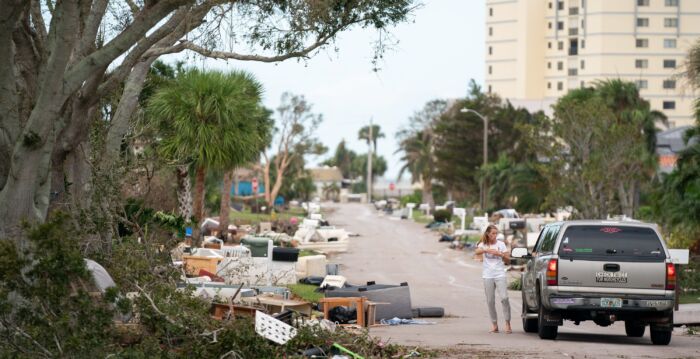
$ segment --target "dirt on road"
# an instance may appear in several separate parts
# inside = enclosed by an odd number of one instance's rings
[[[577,326],[568,321],[559,330],[559,335],[555,341],[542,340],[535,334],[523,332],[520,318],[521,302],[519,291],[509,291],[512,314],[513,334],[489,333],[489,322],[481,276],[481,263],[472,260],[471,252],[449,249],[446,243],[439,243],[437,235],[419,224],[383,215],[366,204],[332,204],[333,212],[327,217],[331,224],[345,228],[361,236],[351,238],[350,251],[333,256],[331,262],[341,264],[341,273],[351,283],[362,284],[368,281],[384,284],[409,283],[412,306],[440,306],[445,308],[446,317],[434,320],[435,325],[410,325],[375,327],[370,329],[370,333],[387,341],[410,346],[438,348],[444,350],[442,356],[453,358],[489,357],[494,358],[530,357],[535,358],[600,358],[604,357],[627,358],[700,358],[700,336],[685,335],[677,327],[670,346],[653,346],[647,332],[643,338],[630,338],[625,335],[624,323],[620,322],[606,328],[600,327],[591,322],[584,322]],[[499,325],[503,328],[502,315],[499,305]]]

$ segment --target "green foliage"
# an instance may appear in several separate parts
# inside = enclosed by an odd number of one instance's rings
[[[508,287],[509,290],[517,291],[521,291],[522,289],[522,278],[520,277],[518,277],[509,282]]]
[[[509,102],[504,103],[497,95],[483,93],[478,85],[472,81],[466,98],[456,102],[439,117],[434,125],[435,139],[435,178],[449,188],[458,201],[467,199],[471,202],[478,200],[479,186],[479,169],[483,163],[483,121],[473,113],[464,113],[459,110],[466,108],[476,111],[489,119],[488,137],[488,155],[490,162],[504,154],[515,163],[531,162],[536,160],[536,156],[525,136],[523,126],[537,124],[542,114],[532,114],[523,108],[516,109]]]
[[[372,153],[372,175],[373,179],[379,176],[383,176],[387,169],[387,162],[383,156],[379,156],[375,153]],[[352,164],[353,172],[356,173],[361,174],[366,178],[367,166],[367,154],[363,154],[355,157]]]
[[[423,203],[422,200],[422,192],[418,190],[415,190],[412,194],[403,196],[400,199],[400,203],[403,208],[407,203],[412,203],[419,204]]]
[[[352,165],[354,160],[357,155],[355,152],[347,148],[344,138],[338,145],[333,156],[322,163],[322,165],[330,166],[331,167],[336,166],[340,169],[342,173],[344,178],[352,179],[356,178],[364,172],[357,173],[353,170],[355,170]]]
[[[655,136],[655,122],[664,120],[663,115],[650,110],[648,102],[641,98],[634,84],[617,80],[611,80],[596,83],[595,87],[572,90],[554,105],[554,118],[543,119],[539,124],[528,126],[529,130],[525,131],[529,142],[544,161],[537,163],[537,171],[546,181],[549,187],[545,205],[549,207],[573,206],[577,211],[577,216],[585,218],[604,218],[608,215],[620,213],[633,217],[635,210],[635,199],[642,186],[650,183],[656,167],[656,156],[650,149],[651,137]]]
[[[372,125],[371,139],[370,136],[370,127],[366,126],[362,127],[358,132],[358,139],[363,140],[369,145],[370,141],[374,150],[375,153],[377,150],[377,140],[380,138],[384,138],[385,134],[381,130],[381,125]]]
[[[88,293],[95,289],[79,248],[77,233],[66,216],[57,213],[52,220],[28,231],[29,248],[19,250],[9,239],[0,240],[0,315],[0,356],[37,357],[51,356],[78,357],[98,357],[104,355],[104,348],[110,344],[112,316],[116,313],[107,298],[93,296]]]
[[[181,74],[173,81],[158,89],[148,102],[148,113],[157,120],[161,131],[160,151],[165,157],[179,161],[191,161],[198,165],[224,170],[246,163],[258,155],[268,131],[264,119],[264,110],[260,103],[262,92],[262,86],[251,74],[241,71],[226,73],[215,71],[202,71],[191,69]]]
[[[452,218],[452,212],[448,210],[437,210],[433,213],[433,217],[436,222],[450,222]]]
[[[489,202],[493,210],[505,208],[515,208],[521,213],[529,213],[538,212],[544,209],[544,200],[547,196],[548,188],[547,183],[538,171],[534,163],[528,161],[516,163],[505,155],[501,155],[496,162],[489,163],[487,166],[481,168],[479,176],[487,180],[489,193]]]
[[[670,242],[677,248],[690,248],[696,253],[700,253],[700,144],[695,144],[688,148],[680,154],[676,163],[676,168],[670,173],[662,177],[662,181],[659,187],[652,195],[652,206],[651,210],[653,218],[670,233]]]

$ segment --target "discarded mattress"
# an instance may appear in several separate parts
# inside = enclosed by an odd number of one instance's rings
[[[411,304],[409,285],[383,285],[373,284],[363,286],[342,288],[330,289],[325,292],[325,297],[365,297],[370,301],[382,303],[391,303],[389,304],[377,304],[376,309],[375,320],[398,318],[412,318],[413,314]]]

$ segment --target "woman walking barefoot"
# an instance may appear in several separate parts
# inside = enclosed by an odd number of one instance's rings
[[[506,268],[504,261],[509,261],[510,257],[506,245],[502,242],[497,240],[498,231],[497,227],[493,225],[489,225],[486,229],[475,251],[475,255],[483,254],[483,270],[482,275],[488,308],[492,326],[490,332],[495,333],[499,333],[497,315],[495,304],[495,294],[497,293],[502,305],[503,313],[505,320],[505,333],[510,334],[512,330],[510,323],[511,318],[509,301],[507,293]]]

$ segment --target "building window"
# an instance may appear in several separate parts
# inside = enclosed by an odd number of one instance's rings
[[[547,82],[547,88],[550,89],[551,89],[551,82]]]
[[[664,21],[664,27],[669,28],[677,28],[678,26],[678,19],[676,18],[665,18]]]
[[[671,7],[673,6],[677,7],[679,5],[679,1],[677,0],[665,0],[665,6]]]
[[[557,4],[557,9],[559,10],[563,10],[564,8],[564,2],[562,1],[558,1]]]
[[[563,70],[563,62],[561,61],[560,60],[557,64],[557,68],[559,71]]]
[[[676,39],[664,39],[664,48],[676,48],[677,44]]]
[[[584,29],[585,29],[585,19],[582,19],[581,22],[581,28]]]
[[[635,68],[648,68],[648,60],[646,59],[636,59],[635,62]]]
[[[568,76],[577,76],[578,74],[578,69],[574,68],[570,68],[569,70],[568,68]]]
[[[493,16],[493,8],[489,8],[489,16]]]
[[[547,64],[547,68],[550,69],[551,69],[551,62],[548,62]]]
[[[636,39],[636,47],[639,48],[647,48],[649,45],[648,39]]]
[[[640,6],[649,6],[649,0],[637,0],[637,5]]]
[[[580,83],[580,87],[583,88],[585,88],[585,81],[581,81]]]
[[[570,56],[574,56],[578,55],[578,40],[574,39],[572,40],[570,40],[569,53]]]
[[[551,9],[552,9],[552,2],[549,2],[548,4],[548,8]]]
[[[663,101],[663,105],[662,106],[664,110],[672,110],[676,108],[676,105],[675,101]]]
[[[580,63],[580,67],[581,69],[585,69],[585,60],[581,60]]]
[[[584,49],[585,48],[585,44],[586,44],[585,40],[581,40],[581,49]]]
[[[563,89],[563,82],[558,82],[557,85],[557,89],[558,91],[562,91]]]
[[[636,82],[635,80],[636,87],[639,89],[647,89],[648,87],[648,81],[646,80],[637,80]]]
[[[493,28],[491,27],[489,27],[489,36],[492,36],[493,34]]]
[[[488,92],[491,93],[492,91],[492,85],[489,85],[488,88]]]
[[[563,50],[563,41],[559,41],[558,44],[558,50]]]
[[[636,25],[637,23],[637,27],[648,27],[649,25],[649,19],[647,18],[637,18]]]
[[[675,69],[676,67],[676,60],[672,59],[669,60],[667,59],[663,61],[663,66],[664,68],[668,68]]]
[[[569,9],[569,15],[577,15],[579,14],[579,10],[578,7],[572,7],[570,8]]]
[[[548,29],[552,29],[552,22],[548,22]]]
[[[557,30],[563,30],[564,28],[564,23],[563,21],[559,21],[558,23],[557,21]]]
[[[663,88],[666,89],[675,89],[676,87],[676,81],[674,80],[664,80],[663,83]]]
[[[490,64],[488,68],[488,73],[489,75],[492,74],[492,67]]]
[[[489,55],[492,55],[493,51],[492,52],[492,48],[493,47],[489,46],[488,51]]]
[[[581,7],[584,8],[586,7],[586,0],[581,0]]]

